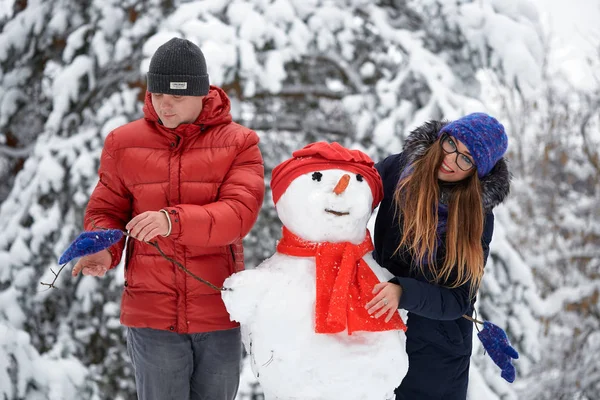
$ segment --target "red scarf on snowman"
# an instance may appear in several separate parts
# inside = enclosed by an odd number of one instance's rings
[[[385,322],[385,317],[375,318],[369,314],[365,306],[374,296],[372,292],[375,285],[380,282],[368,264],[363,260],[363,256],[373,250],[373,245],[368,230],[363,243],[356,245],[349,242],[335,243],[326,242],[320,243],[308,242],[300,238],[284,227],[283,232],[283,237],[277,245],[277,251],[283,254],[300,257],[315,257],[316,269],[315,333],[335,333],[342,332],[347,328],[349,334],[358,331],[367,331],[406,330],[406,326],[396,312],[389,322]]]
[[[368,230],[363,242],[357,245],[349,242],[337,243],[314,243],[303,240],[284,227],[283,236],[277,246],[277,251],[283,254],[301,257],[315,257],[316,271],[315,333],[338,333],[347,329],[349,334],[358,331],[407,330],[405,325],[397,312],[388,323],[384,317],[376,318],[369,314],[365,306],[373,297],[373,288],[380,281],[362,257],[374,249]],[[373,209],[379,204],[383,196],[383,187],[381,179],[371,159],[361,151],[347,149],[337,143],[316,142],[293,153],[293,157],[274,168],[272,174],[271,187],[275,204],[292,181],[300,175],[310,172],[329,169],[342,169],[362,175],[370,186],[373,196]]]

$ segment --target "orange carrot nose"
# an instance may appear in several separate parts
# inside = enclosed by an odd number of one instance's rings
[[[348,174],[344,174],[340,179],[337,184],[333,190],[333,192],[337,195],[339,195],[343,193],[346,189],[348,185],[350,180],[350,176]]]

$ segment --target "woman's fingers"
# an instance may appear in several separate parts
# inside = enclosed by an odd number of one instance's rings
[[[397,309],[392,308],[388,311],[388,315],[386,317],[385,322],[389,322],[393,317],[394,315],[397,311]]]
[[[383,302],[381,302],[381,307],[380,309],[374,317],[377,318],[379,318],[388,312],[389,312],[390,306],[389,304],[385,306]]]
[[[389,287],[390,283],[386,282],[381,282],[374,286],[373,292],[378,294],[365,306],[367,309],[369,314],[374,314],[377,310],[381,310],[374,317],[378,318],[388,310],[388,303],[390,302],[388,298]]]
[[[381,282],[375,285],[372,293],[375,294],[379,293],[381,290],[387,286],[388,282]]]
[[[379,318],[387,313],[386,322],[390,321],[399,305],[399,298],[401,294],[400,286],[389,282],[383,282],[375,285],[373,292],[378,294],[370,301],[366,305],[369,314],[377,313],[373,317]]]
[[[381,307],[382,305],[383,307],[383,302],[384,294],[382,293],[377,294],[372,300],[367,303],[365,307],[368,311],[370,315],[371,314]]]
[[[391,305],[389,301],[386,297],[384,293],[382,292],[369,302],[366,306],[369,314],[372,314],[379,310],[379,312],[375,316],[375,318],[378,318],[390,309]]]
[[[386,293],[383,289],[389,284],[386,282],[382,282],[375,285],[372,293],[377,295],[374,298],[366,304],[365,308],[369,309],[369,314],[373,313],[383,305],[385,305],[380,302],[385,298]]]

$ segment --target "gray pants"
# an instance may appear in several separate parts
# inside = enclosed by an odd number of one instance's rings
[[[234,400],[239,384],[242,346],[239,328],[228,330],[191,334],[179,334],[168,331],[145,328],[127,328],[127,349],[135,371],[136,386],[139,400]]]

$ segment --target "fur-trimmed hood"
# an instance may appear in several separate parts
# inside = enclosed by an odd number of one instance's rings
[[[499,204],[503,202],[509,193],[511,176],[508,170],[507,162],[503,156],[496,164],[488,174],[481,178],[483,205],[485,210],[489,211]],[[404,159],[406,160],[405,166],[411,165],[416,160],[423,156],[428,148],[437,141],[438,133],[448,122],[442,121],[429,121],[413,130],[406,139],[403,150]]]

